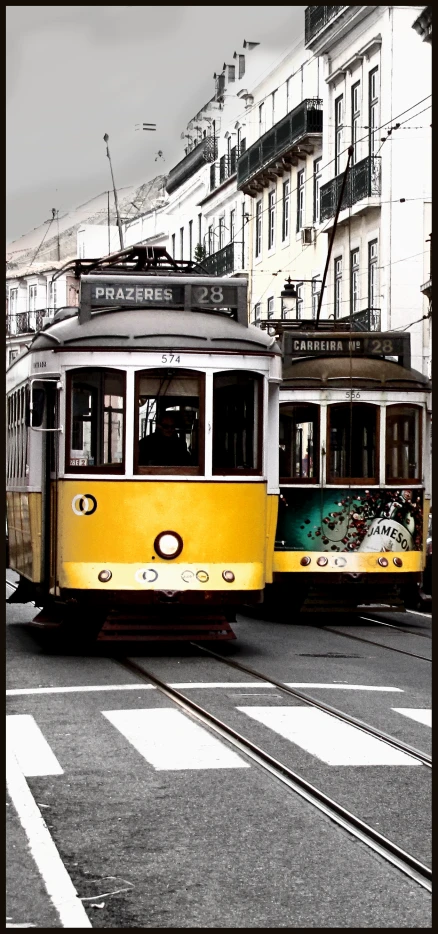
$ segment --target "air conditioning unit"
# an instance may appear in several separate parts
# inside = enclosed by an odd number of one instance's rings
[[[302,227],[301,230],[301,238],[303,244],[310,244],[314,242],[314,227]]]

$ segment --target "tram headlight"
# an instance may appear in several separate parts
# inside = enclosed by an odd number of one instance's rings
[[[111,580],[112,576],[112,572],[107,569],[103,569],[105,570],[100,571],[98,575],[98,580],[101,582],[105,583]]]
[[[399,568],[403,566],[403,562],[401,558],[397,557],[394,557],[393,560],[394,565]]]
[[[222,576],[224,580],[231,583],[235,580],[235,576],[233,572],[230,570],[225,570],[222,572]]]
[[[183,548],[183,541],[180,535],[176,532],[167,530],[159,534],[155,539],[154,544],[154,548],[156,552],[161,558],[168,559],[174,559],[180,554]]]
[[[383,557],[379,557],[378,560],[378,564],[382,567],[386,567],[388,566],[388,562],[387,558]]]
[[[317,564],[318,566],[323,567],[327,565],[328,561],[327,557],[321,556],[317,559]]]
[[[311,558],[307,556],[305,556],[301,558],[300,563],[302,566],[306,566],[310,565],[311,561]]]

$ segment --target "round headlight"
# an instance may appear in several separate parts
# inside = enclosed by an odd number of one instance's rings
[[[99,572],[98,576],[98,580],[101,582],[108,582],[112,577],[112,572],[106,569]]]
[[[310,565],[311,561],[311,558],[307,556],[305,556],[301,558],[300,563],[302,566],[306,566]]]
[[[222,575],[223,579],[228,582],[232,582],[235,580],[235,576],[233,572],[230,570],[223,570]]]
[[[379,557],[378,560],[378,564],[382,567],[387,567],[388,565],[388,560],[384,557]]]
[[[156,552],[161,558],[168,559],[176,558],[181,552],[183,548],[183,542],[181,537],[175,531],[164,531],[157,536],[154,542],[154,548]]]
[[[394,557],[393,560],[394,565],[399,568],[403,566],[403,562],[401,558],[397,557]]]
[[[321,567],[327,566],[328,560],[326,557],[322,556],[317,559],[317,565]]]

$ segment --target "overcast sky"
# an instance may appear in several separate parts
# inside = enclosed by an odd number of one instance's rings
[[[304,34],[304,7],[268,6],[11,6],[7,8],[7,243],[32,230],[51,216],[51,208],[58,208],[60,215],[110,187],[110,174],[103,136],[107,132],[117,187],[140,184],[168,171],[184,155],[180,136],[190,118],[214,95],[213,71],[221,72],[224,61],[231,62],[233,51],[241,51],[244,38],[278,51],[278,58]],[[135,131],[135,125],[144,122],[157,123],[157,132]],[[154,161],[158,150],[162,150],[165,161]]]

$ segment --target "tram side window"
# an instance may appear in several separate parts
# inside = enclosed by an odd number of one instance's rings
[[[21,387],[8,397],[7,408],[7,479],[13,486],[27,483],[29,473],[28,458],[28,430],[26,417],[29,405],[29,391],[27,387]]]
[[[378,420],[378,406],[360,403],[353,403],[328,406],[328,482],[337,483],[347,479],[352,482],[365,480],[369,483],[377,483],[378,458],[377,454]]]
[[[262,469],[262,394],[263,382],[262,377],[256,374],[233,371],[215,374],[213,378],[213,473],[218,474],[259,474]]]
[[[66,470],[86,470],[110,472],[123,472],[125,390],[125,374],[112,370],[83,368],[70,374],[69,385],[69,442],[66,459]]]
[[[298,405],[290,403],[280,405],[279,471],[281,479],[285,481],[302,482],[317,482],[319,478],[319,408],[315,405]]]
[[[407,481],[420,480],[422,471],[421,462],[421,410],[414,406],[388,406],[386,410],[386,482]]]
[[[154,370],[138,372],[136,383],[136,393],[138,414],[135,432],[135,459],[138,473],[199,474],[203,472],[204,455],[202,423],[203,419],[204,376],[194,371]]]

